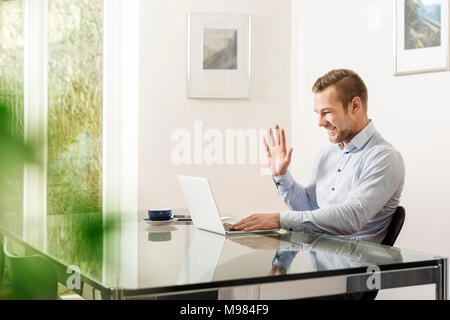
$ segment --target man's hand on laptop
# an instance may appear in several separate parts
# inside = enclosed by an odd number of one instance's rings
[[[254,214],[248,217],[243,219],[230,227],[230,230],[242,230],[247,231],[264,230],[281,229],[280,222],[280,213],[270,213],[268,214]]]

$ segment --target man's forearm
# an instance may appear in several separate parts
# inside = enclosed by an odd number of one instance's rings
[[[300,211],[313,210],[317,208],[311,205],[311,198],[315,198],[314,191],[311,187],[306,188],[296,183],[294,179],[291,174],[288,172],[281,176],[273,176],[273,179],[278,191],[278,193],[283,200],[286,204],[291,210]]]

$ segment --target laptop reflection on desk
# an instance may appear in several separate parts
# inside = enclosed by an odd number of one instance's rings
[[[227,270],[226,264],[219,264],[220,257],[223,254],[226,241],[236,244],[241,248],[235,248],[228,253],[222,261],[231,262],[230,257],[235,256],[239,261],[252,259],[253,255],[257,255],[259,259],[271,263],[276,252],[275,250],[289,248],[292,244],[288,242],[279,240],[273,244],[273,246],[257,249],[250,248],[243,243],[235,242],[235,241],[241,238],[243,242],[247,239],[252,239],[257,242],[268,236],[260,234],[244,234],[241,236],[229,237],[199,229],[192,228],[190,242],[182,265],[178,274],[177,283],[178,285],[210,282],[214,280],[221,280],[235,278],[235,271],[239,269],[238,276],[244,274],[251,278],[254,274],[265,275],[265,269],[258,270],[258,268],[265,267],[264,263],[247,268],[250,264],[244,263],[232,264],[232,268]],[[247,270],[251,270],[250,274]]]
[[[280,230],[279,229],[246,231],[240,230],[242,231],[229,230],[232,224],[229,222],[223,222],[217,206],[207,178],[199,177],[194,177],[178,175],[179,183],[183,193],[184,197],[186,203],[192,219],[193,225],[197,228],[225,235],[230,235],[252,233],[269,233]]]
[[[224,244],[226,238],[220,235],[200,230],[193,229],[192,231],[190,244],[178,276],[177,284],[186,284],[206,282],[210,282],[213,278]]]

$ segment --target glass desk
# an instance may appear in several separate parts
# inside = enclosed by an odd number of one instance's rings
[[[169,225],[155,226],[140,222],[120,222],[116,219],[106,223],[100,214],[80,214],[71,216],[48,216],[45,221],[27,222],[22,228],[12,227],[16,222],[12,219],[4,219],[0,224],[0,233],[25,248],[28,254],[40,254],[50,261],[58,276],[58,281],[77,290],[77,275],[82,286],[85,282],[100,292],[103,299],[156,298],[169,295],[210,291],[219,291],[219,298],[281,299],[286,298],[304,298],[428,284],[436,284],[436,299],[447,299],[447,258],[424,253],[324,235],[282,231],[278,233],[224,236],[197,229],[191,225],[176,222]],[[247,292],[244,297],[235,292]]]

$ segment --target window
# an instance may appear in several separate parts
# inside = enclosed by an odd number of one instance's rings
[[[23,230],[30,228],[46,230],[47,218],[56,215],[99,213],[115,215],[131,211],[137,218],[137,181],[139,81],[139,1],[71,0],[0,0],[0,98],[13,103],[15,129],[27,141],[35,145],[40,165],[26,165],[23,176],[15,180],[16,196],[15,202],[16,211],[21,211],[23,216]],[[35,239],[45,244],[46,238]]]
[[[48,0],[48,79],[47,156],[47,215],[102,212],[102,90],[103,48],[103,15],[102,0]]]
[[[118,233],[107,233],[111,247],[103,247],[103,222],[118,221],[124,217],[137,221],[138,151],[139,69],[140,12],[138,0],[0,0],[0,99],[13,100],[15,127],[26,140],[35,144],[40,165],[30,164],[25,167],[23,178],[16,181],[16,209],[22,212],[22,225],[16,225],[25,240],[48,249],[56,256],[62,256],[88,273],[101,272],[101,263],[118,260],[116,244],[128,254],[119,257],[118,269],[124,277],[133,277],[137,272],[137,249],[131,252],[129,243],[135,241],[136,232]],[[62,215],[76,216],[63,230],[49,221],[53,219],[67,223]],[[110,274],[102,275],[105,281],[116,281],[117,275],[112,269]],[[90,245],[83,230],[94,234]],[[67,239],[78,239],[70,245],[60,245]],[[79,224],[80,218],[86,218],[91,225]]]

